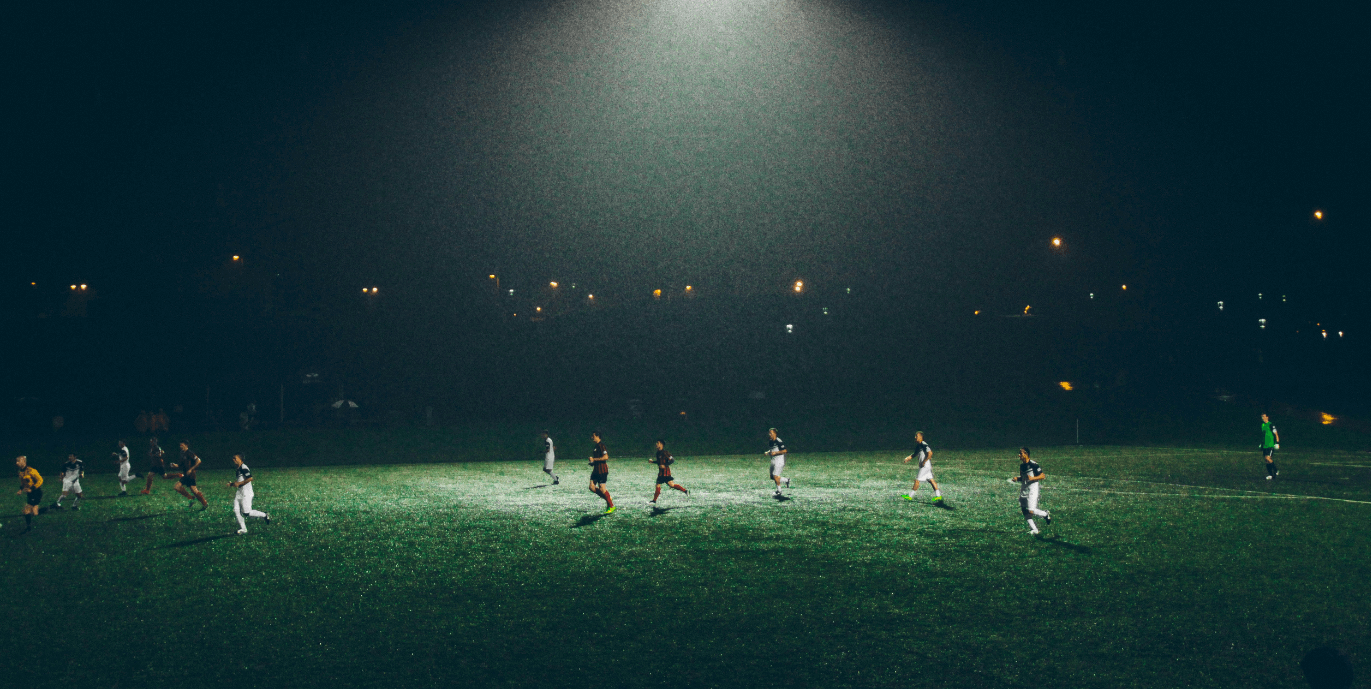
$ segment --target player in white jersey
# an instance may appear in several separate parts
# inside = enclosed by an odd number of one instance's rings
[[[70,493],[75,492],[72,509],[79,510],[79,505],[83,495],[80,479],[84,476],[84,464],[74,453],[69,455],[66,462],[61,465],[62,491],[53,507],[57,509],[62,509],[61,501]]]
[[[1046,475],[1038,464],[1031,459],[1029,448],[1024,447],[1020,449],[1019,457],[1021,461],[1019,476],[1010,477],[1009,482],[1020,482],[1020,491],[1019,500],[1022,513],[1030,529],[1031,535],[1039,535],[1039,530],[1033,519],[1034,515],[1044,518],[1047,525],[1051,525],[1052,521],[1050,512],[1038,509],[1040,483]]]
[[[543,430],[541,434],[544,444],[545,451],[543,472],[549,475],[552,479],[553,486],[559,484],[559,477],[554,473],[555,453],[554,443],[547,430]]]
[[[130,452],[124,440],[118,440],[118,448],[113,454],[114,460],[118,467],[118,479],[120,488],[119,497],[126,497],[128,494],[126,488],[128,483],[136,478],[131,472]]]
[[[921,430],[915,433],[916,450],[904,459],[905,464],[917,458],[918,462],[918,473],[910,493],[904,496],[906,500],[913,501],[913,495],[918,489],[921,482],[927,482],[934,488],[934,503],[941,503],[943,499],[938,485],[933,476],[931,461],[933,451],[925,440]]]
[[[769,466],[770,476],[775,484],[775,496],[779,498],[782,494],[781,487],[783,482],[788,489],[791,484],[791,479],[781,476],[785,463],[787,449],[784,443],[778,436],[777,429],[770,427],[768,434],[770,443],[769,448],[764,454],[769,457]]]
[[[228,482],[226,486],[237,489],[233,504],[234,513],[240,526],[238,534],[247,534],[245,516],[263,519],[267,525],[271,523],[268,513],[253,509],[252,505],[254,494],[252,483],[254,479],[249,468],[244,462],[241,454],[234,454],[232,460],[236,466],[235,480]]]

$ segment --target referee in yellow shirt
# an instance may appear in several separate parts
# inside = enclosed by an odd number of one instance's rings
[[[42,491],[43,479],[37,470],[28,466],[26,456],[18,456],[16,462],[20,484],[20,489],[16,494],[26,494],[26,503],[22,512],[26,522],[25,532],[31,530],[33,516],[39,515],[39,509],[42,499]]]

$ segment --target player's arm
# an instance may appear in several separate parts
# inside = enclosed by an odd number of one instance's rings
[[[1046,472],[1040,472],[1038,475],[1029,477],[1029,483],[1036,482],[1043,480],[1046,476]]]
[[[930,448],[926,452],[923,460],[921,461],[920,466],[921,467],[930,462],[933,452]]]
[[[1278,430],[1274,426],[1272,427],[1273,437],[1276,443],[1280,443],[1280,438]]]
[[[912,460],[912,459],[914,455],[912,454],[907,456],[903,459],[903,463],[907,463]]]

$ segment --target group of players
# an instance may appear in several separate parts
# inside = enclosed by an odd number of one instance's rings
[[[156,477],[175,481],[174,490],[190,501],[191,508],[198,500],[203,510],[208,508],[208,501],[197,486],[197,473],[203,462],[184,440],[179,445],[181,462],[169,464],[157,438],[153,436],[150,440],[147,453],[149,464],[145,474],[146,484],[140,494],[150,496]],[[235,489],[233,509],[240,527],[237,533],[247,534],[245,517],[262,518],[268,525],[271,519],[266,513],[252,508],[254,493],[252,485],[254,479],[241,454],[236,454],[231,458],[236,468],[234,480],[227,482],[227,486]],[[20,484],[19,494],[26,496],[23,514],[26,523],[25,531],[32,530],[32,519],[43,511],[42,504],[44,480],[36,469],[28,465],[27,457],[20,455],[16,460]],[[57,499],[48,509],[63,510],[62,501],[73,494],[72,509],[77,511],[84,496],[80,481],[84,476],[85,463],[72,453],[61,466],[62,490]],[[119,497],[128,497],[127,486],[139,476],[132,472],[129,448],[124,440],[120,440],[112,456],[118,467]]]
[[[141,494],[150,495],[155,477],[176,481],[175,490],[194,504],[198,499],[202,510],[208,508],[208,502],[197,486],[196,474],[203,462],[185,441],[180,443],[181,461],[168,466],[157,438],[152,437],[148,448],[149,468],[145,474],[146,485]],[[1040,485],[1046,474],[1032,458],[1028,446],[1019,449],[1019,474],[1007,480],[1020,485],[1019,506],[1031,534],[1040,534],[1034,517],[1041,517],[1047,525],[1053,524],[1050,512],[1038,508]],[[226,485],[236,489],[233,510],[240,527],[238,534],[247,533],[245,517],[261,518],[270,525],[270,516],[253,508],[253,476],[240,454],[235,454],[236,478]],[[610,456],[599,431],[595,431],[591,438],[594,444],[589,459],[590,468],[589,490],[605,501],[607,514],[615,512],[616,506],[607,488]],[[916,449],[903,459],[906,464],[917,459],[918,472],[913,487],[901,497],[912,502],[922,482],[928,483],[934,491],[933,504],[943,505],[943,497],[932,468],[933,451],[920,431],[915,434]],[[21,491],[27,498],[23,512],[26,522],[26,531],[32,528],[32,518],[40,513],[43,479],[35,469],[27,465],[27,457],[16,458]],[[782,475],[788,449],[774,427],[768,430],[769,447],[763,454],[768,458],[769,476],[775,486],[774,497],[783,498],[782,487],[791,488],[792,480]],[[663,485],[689,496],[689,490],[676,481],[671,468],[675,461],[662,439],[657,439],[655,457],[647,460],[657,466],[656,487],[650,504],[656,504],[660,498]],[[83,496],[80,480],[84,475],[84,463],[72,453],[61,467],[62,493],[50,508],[60,510],[64,499],[74,492],[72,509],[78,509]],[[1261,429],[1263,438],[1261,447],[1269,481],[1279,474],[1273,456],[1279,445],[1279,433],[1264,412]],[[113,458],[119,467],[120,496],[127,496],[127,485],[137,477],[131,470],[129,448],[121,439]],[[555,444],[545,429],[541,434],[544,445],[544,471],[556,486],[561,480],[554,470],[556,458]]]
[[[1032,458],[1030,448],[1024,447],[1019,450],[1020,468],[1019,475],[1010,477],[1008,481],[1020,484],[1020,508],[1032,535],[1041,533],[1033,517],[1041,517],[1050,526],[1053,520],[1049,512],[1038,508],[1041,481],[1047,476]],[[589,459],[590,466],[589,489],[606,502],[605,514],[615,513],[616,507],[607,488],[609,476],[609,454],[600,432],[596,431],[590,436],[594,444]],[[932,471],[932,451],[920,430],[915,435],[916,446],[914,452],[903,459],[905,463],[918,459],[918,475],[910,491],[902,496],[911,502],[921,483],[928,483],[934,490],[934,504],[942,505],[943,497]],[[769,447],[763,454],[768,458],[769,477],[775,486],[774,497],[783,498],[782,487],[791,488],[792,479],[783,475],[788,449],[774,427],[768,430]],[[656,443],[656,456],[648,461],[656,464],[658,472],[654,494],[649,503],[654,505],[659,501],[663,484],[689,496],[689,490],[675,481],[671,468],[675,460],[666,448],[664,440],[658,439]],[[541,434],[544,445],[544,471],[552,480],[554,486],[561,482],[554,469],[556,458],[555,445],[548,431],[544,430]]]

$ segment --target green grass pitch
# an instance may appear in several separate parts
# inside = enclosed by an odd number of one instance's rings
[[[620,509],[601,517],[603,502],[587,491],[585,460],[559,460],[562,485],[548,486],[537,462],[283,468],[256,467],[256,506],[272,514],[272,525],[249,519],[250,534],[236,537],[226,463],[200,478],[211,507],[193,510],[161,480],[152,496],[116,498],[112,475],[88,475],[83,510],[45,513],[21,536],[20,497],[10,493],[0,534],[8,687],[869,686],[1018,687],[1302,687],[1298,661],[1308,649],[1331,641],[1358,658],[1371,658],[1371,461],[1366,454],[1287,451],[1277,481],[1265,481],[1258,453],[1125,447],[1035,448],[1047,475],[1041,502],[1055,517],[1040,539],[1029,536],[1017,508],[1014,451],[937,451],[934,465],[950,509],[935,508],[925,486],[912,503],[899,498],[916,473],[898,453],[792,454],[786,472],[795,481],[784,502],[772,499],[763,456],[681,457],[673,469],[692,496],[668,490],[652,509],[653,467],[641,458],[613,460],[610,487]],[[57,497],[61,480],[48,475],[45,504]]]

